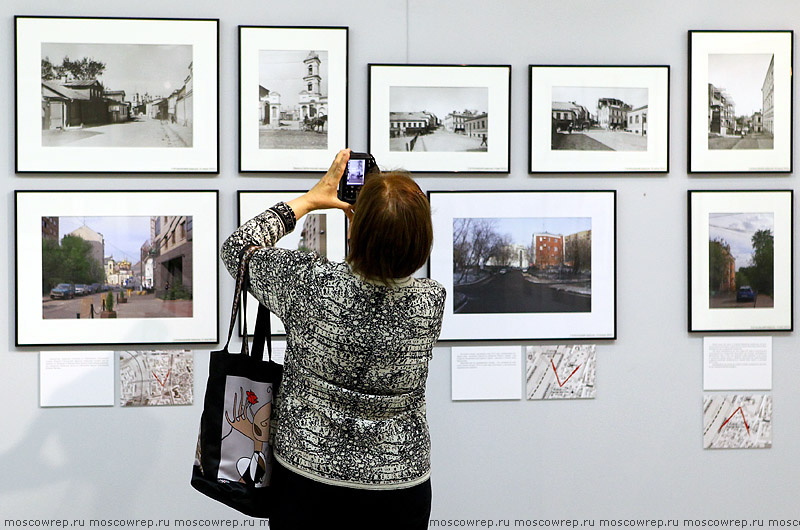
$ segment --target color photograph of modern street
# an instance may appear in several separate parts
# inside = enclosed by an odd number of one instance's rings
[[[591,218],[566,218],[453,218],[453,313],[532,313],[591,312]]]
[[[185,148],[193,146],[193,46],[187,45],[117,44],[42,43],[41,47],[42,95],[42,147],[91,147]]]
[[[192,216],[151,216],[63,217],[42,217],[42,319],[115,318],[184,318],[193,316],[192,285]]]
[[[709,308],[774,308],[774,213],[709,213]]]

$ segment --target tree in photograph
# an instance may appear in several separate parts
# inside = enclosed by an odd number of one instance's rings
[[[500,236],[496,233],[494,220],[479,218],[458,218],[453,220],[453,258],[454,274],[459,276],[454,277],[455,283],[462,283],[467,277],[468,273],[482,268],[491,256],[493,251],[497,251],[497,241]]]
[[[512,262],[514,258],[514,252],[510,236],[506,235],[501,235],[494,232],[491,236],[489,243],[490,247],[487,254],[487,260],[493,257],[493,264],[497,266],[509,266]]]
[[[61,248],[57,241],[43,237],[42,242],[42,293],[46,294],[59,283],[65,283],[66,281],[63,275],[61,252]]]
[[[774,238],[771,230],[767,229],[763,229],[755,232],[751,239],[754,252],[752,260],[753,264],[751,268],[752,284],[759,294],[773,295],[774,283]]]
[[[726,291],[726,284],[730,284],[730,272],[732,257],[730,253],[730,245],[721,239],[709,240],[709,291],[713,294],[719,291]]]
[[[591,240],[586,238],[570,237],[569,240],[565,240],[565,261],[570,264],[573,273],[577,274],[591,271]]]
[[[41,60],[42,79],[49,80],[58,79],[66,75],[70,75],[73,79],[84,80],[94,80],[105,71],[106,64],[92,58],[84,57],[75,61],[71,60],[65,56],[60,65],[52,63],[48,56]]]
[[[735,277],[737,287],[749,286],[753,285],[749,275],[751,268],[747,267],[741,267],[736,273]]]
[[[101,264],[92,257],[92,248],[90,244],[77,236],[68,235],[63,237],[60,244],[48,239],[42,238],[42,284],[43,294],[47,292],[59,283],[87,284],[104,282],[105,272]]]
[[[103,281],[104,277],[104,272],[101,264],[92,258],[92,246],[86,241],[76,236],[68,235],[63,237],[61,241],[63,273],[67,281],[71,283],[85,284],[98,283]]]

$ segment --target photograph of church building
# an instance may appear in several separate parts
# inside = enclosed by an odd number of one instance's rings
[[[287,51],[259,50],[259,149],[328,149],[328,74],[328,51]]]

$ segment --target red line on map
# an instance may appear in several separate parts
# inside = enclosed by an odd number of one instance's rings
[[[551,360],[551,365],[556,376],[559,386],[559,387],[563,387],[563,385],[567,383],[567,382],[578,370],[581,366],[582,365],[578,365],[566,379],[562,382],[561,382],[555,365],[552,359]]]
[[[162,387],[164,387],[171,372],[171,368],[167,373],[165,377],[163,383],[160,379],[155,373],[156,372],[151,372],[152,374],[157,380]]]
[[[748,435],[750,434],[749,426],[746,420],[742,407],[740,405],[728,419],[724,422],[718,430],[718,432],[722,430],[722,429],[733,417],[737,412],[741,412],[742,416]]]

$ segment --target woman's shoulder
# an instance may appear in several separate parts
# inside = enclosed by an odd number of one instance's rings
[[[437,281],[433,279],[427,278],[414,278],[413,281],[415,287],[422,290],[430,292],[431,295],[434,295],[443,299],[446,297],[446,290],[444,286]]]

